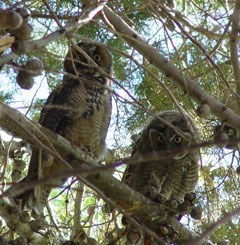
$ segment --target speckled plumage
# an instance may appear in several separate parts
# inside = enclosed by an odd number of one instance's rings
[[[84,43],[79,43],[77,49],[71,47],[64,61],[64,68],[65,74],[63,78],[61,86],[52,92],[48,98],[46,103],[41,112],[39,123],[52,131],[61,135],[75,145],[82,149],[88,154],[97,160],[103,155],[105,147],[105,140],[111,116],[111,90],[112,60],[108,51],[100,45]],[[32,155],[27,176],[23,181],[28,181],[48,176],[62,172],[64,167],[47,155],[43,153],[42,160],[39,173],[39,149],[33,147]],[[22,199],[23,205],[40,210],[41,211],[50,192],[51,186],[41,186],[20,195],[18,198]],[[109,78],[105,75],[91,62],[89,58],[90,57],[101,69],[109,75]],[[59,181],[56,185],[61,185],[65,181]],[[83,50],[82,54],[78,49]],[[89,55],[87,58],[84,52]]]
[[[164,111],[156,115],[143,130],[134,146],[132,153],[132,159],[139,161],[141,161],[127,166],[122,181],[130,186],[130,187],[146,196],[152,200],[164,203],[167,201],[175,200],[179,203],[183,202],[185,194],[193,191],[198,181],[198,169],[199,151],[196,149],[188,150],[192,143],[193,144],[199,142],[199,134],[192,119],[186,113],[182,114],[177,111]],[[129,241],[125,244],[135,244],[135,243]],[[138,240],[136,244],[142,244]],[[155,160],[150,160],[152,156]]]

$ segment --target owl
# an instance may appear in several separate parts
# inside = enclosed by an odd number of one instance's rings
[[[132,154],[131,158],[136,162],[127,166],[122,181],[135,190],[148,197],[153,201],[164,203],[174,200],[178,203],[182,203],[186,194],[193,191],[198,181],[198,169],[199,151],[195,148],[191,149],[191,145],[199,142],[199,133],[192,119],[187,114],[176,111],[169,111],[171,110],[161,112],[154,117],[143,130],[133,148]],[[130,243],[129,244],[135,244],[134,242]]]
[[[66,56],[64,62],[64,75],[61,86],[53,91],[48,98],[46,103],[40,114],[39,123],[43,126],[54,132],[59,134],[91,156],[94,160],[99,160],[104,153],[105,145],[105,141],[111,117],[111,88],[112,60],[111,56],[107,49],[101,45],[81,42],[76,47],[72,46]],[[64,173],[65,166],[54,159],[44,152],[42,154],[37,147],[33,147],[27,176],[22,181],[29,181],[49,176],[49,180],[53,174]],[[44,185],[36,187],[18,196],[17,199],[20,199],[23,205],[35,210],[37,213],[41,213],[52,188],[52,185],[56,186],[60,186],[64,184],[65,180],[61,180],[48,185]]]

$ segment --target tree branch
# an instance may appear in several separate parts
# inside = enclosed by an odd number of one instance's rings
[[[194,239],[185,244],[188,245],[195,245],[200,243],[201,241],[209,236],[223,224],[227,222],[227,221],[232,219],[233,217],[238,216],[239,216],[240,212],[240,208],[237,208],[231,212],[227,213],[224,214],[222,218],[217,221],[209,226],[199,237]]]
[[[58,30],[38,40],[32,41],[23,41],[22,44],[22,49],[27,53],[32,51],[35,49],[40,49],[46,46],[50,43],[61,37],[68,35],[68,34],[71,35],[71,32],[76,29],[81,27],[89,22],[102,10],[104,6],[107,2],[105,1],[101,1],[97,3],[96,4],[96,5],[90,7],[85,10],[79,18],[77,22],[72,23],[68,24],[61,29]],[[13,52],[10,53],[5,55],[0,56],[0,68],[3,64],[8,63],[12,60],[17,58],[20,55]]]
[[[120,36],[131,46],[138,51],[152,64],[160,70],[165,76],[169,78],[173,81],[188,94],[200,103],[204,103],[208,104],[210,108],[212,113],[220,119],[235,128],[240,129],[240,116],[213,97],[211,96],[204,90],[195,82],[188,78],[184,76],[180,70],[176,66],[171,63],[142,37],[135,31],[115,13],[108,7],[106,5],[103,10],[103,11],[107,20],[107,23],[113,31],[115,33]]]
[[[77,175],[86,176],[85,178],[98,190],[104,194],[105,200],[113,202],[115,206],[125,213],[129,214],[141,221],[141,224],[158,233],[158,228],[160,224],[165,223],[171,224],[174,229],[178,231],[179,237],[173,242],[181,243],[197,236],[185,228],[175,218],[163,219],[163,215],[165,208],[151,201],[139,193],[135,191],[109,174],[101,171],[101,166],[97,166],[85,153],[60,136],[46,129],[26,118],[26,117],[16,110],[11,108],[2,102],[0,103],[0,124],[3,128],[17,136],[35,145],[39,145],[39,141],[43,145],[51,146],[50,150],[64,165],[66,160],[68,161],[66,167],[71,171],[66,171],[60,176],[52,176],[52,178],[60,178],[67,177],[71,175]],[[24,183],[14,184],[13,192],[9,192],[7,191],[0,196],[0,198],[8,196],[16,195],[19,191],[23,191],[22,184]],[[46,178],[25,184],[32,187],[43,183],[50,180]],[[58,154],[54,151],[52,145]],[[36,134],[36,138],[32,136]],[[14,190],[17,190],[15,194]]]
[[[5,221],[10,229],[20,235],[20,237],[23,237],[32,242],[35,244],[46,244],[47,242],[45,238],[46,237],[41,236],[41,237],[34,233],[34,222],[30,221],[29,223],[29,218],[22,213],[21,213],[14,207],[9,204],[5,199],[1,198],[0,199],[0,215]]]
[[[240,77],[239,58],[239,44],[238,46],[239,41],[238,38],[239,28],[240,14],[239,16],[240,6],[240,1],[238,0],[237,0],[235,4],[234,13],[233,11],[232,18],[232,30],[230,34],[230,43],[231,59],[235,81],[238,89],[237,90],[238,94],[239,93],[240,87]]]

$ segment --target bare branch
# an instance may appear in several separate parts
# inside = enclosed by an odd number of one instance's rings
[[[204,232],[197,238],[196,238],[185,245],[196,245],[201,244],[201,240],[202,241],[206,238],[211,234],[212,234],[214,230],[215,230],[223,224],[230,220],[234,217],[239,215],[240,213],[240,208],[237,208],[237,209],[229,213],[224,214],[224,216],[216,222],[212,224],[207,228],[205,232]]]
[[[164,208],[149,200],[139,193],[133,190],[109,174],[101,172],[97,172],[97,166],[90,160],[86,162],[86,154],[82,151],[74,146],[64,138],[50,131],[31,121],[19,112],[12,108],[1,102],[0,115],[0,125],[17,136],[34,144],[39,144],[39,141],[48,145],[51,143],[58,152],[61,152],[61,156],[56,155],[60,161],[62,159],[67,159],[69,168],[76,169],[75,174],[77,175],[82,173],[86,167],[90,170],[93,169],[93,172],[89,171],[89,175],[85,173],[87,181],[92,185],[96,186],[98,191],[99,189],[107,199],[112,201],[116,207],[140,220],[143,225],[158,233],[157,225],[167,221],[161,217]],[[179,232],[179,236],[175,242],[182,241],[186,241],[197,236],[185,228],[174,218],[169,218],[168,222]],[[31,187],[37,184],[49,181],[48,179],[43,179],[31,184]],[[16,185],[18,189],[22,189],[21,183]],[[12,193],[5,192],[5,195],[12,195]],[[36,135],[37,140],[32,137],[32,135]],[[46,135],[48,135],[48,140],[46,140]],[[69,160],[69,155],[71,156]],[[56,176],[51,176],[55,178]],[[59,178],[62,176],[57,176]]]
[[[109,8],[106,5],[104,8],[104,13],[110,24],[110,27],[120,36],[131,46],[140,52],[149,62],[155,66],[164,74],[173,81],[187,93],[200,103],[204,103],[208,104],[213,114],[223,121],[227,122],[230,125],[235,128],[240,129],[240,116],[213,97],[211,96],[194,82],[190,79],[184,76],[178,68],[170,62],[152,46],[148,44],[144,38],[142,37],[122,20],[122,19]]]
[[[237,0],[235,4],[234,13],[233,11],[232,18],[232,30],[230,36],[230,42],[231,60],[232,64],[234,73],[235,81],[238,87],[239,88],[240,84],[240,78],[239,59],[239,48],[238,41],[239,43],[238,36],[239,31],[240,13],[239,15],[240,9],[240,1],[238,0]],[[236,92],[239,92],[239,90],[238,88],[238,91]]]

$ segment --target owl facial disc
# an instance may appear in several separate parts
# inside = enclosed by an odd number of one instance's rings
[[[160,132],[159,133],[159,129],[149,129],[149,139],[152,150],[159,153],[164,153],[164,152],[172,154],[173,155],[171,157],[175,160],[180,160],[184,158],[188,153],[188,149],[184,150],[184,148],[188,147],[190,143],[177,134],[171,130],[167,129],[164,133]],[[179,152],[178,154],[178,150],[179,148]]]

